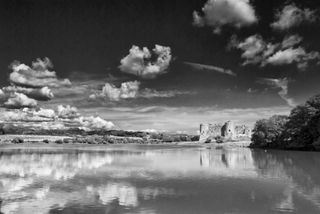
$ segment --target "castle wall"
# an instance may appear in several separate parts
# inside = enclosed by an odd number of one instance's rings
[[[201,124],[200,127],[200,142],[205,141],[208,139],[213,139],[218,136],[222,136],[222,126],[218,124]]]
[[[242,138],[251,138],[251,129],[248,127],[244,125],[235,125],[233,121],[227,121],[224,125],[216,124],[201,124],[200,127],[200,142],[204,142],[208,140],[215,140],[215,138],[219,136],[230,140],[236,140]]]

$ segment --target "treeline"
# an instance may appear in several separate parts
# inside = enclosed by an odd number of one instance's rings
[[[295,107],[291,112],[289,116],[279,115],[275,115],[270,118],[257,121],[254,128],[252,138],[252,144],[249,146],[256,148],[274,148],[281,149],[304,150],[320,150],[320,95],[316,95],[308,100],[305,104]]]
[[[86,131],[81,129],[75,128],[70,128],[66,130],[52,129],[54,130],[40,129],[34,129],[23,127],[18,127],[11,124],[3,124],[0,128],[0,134],[25,135],[39,135],[62,136],[66,136],[78,139],[78,140],[82,139],[81,142],[96,142],[105,141],[110,143],[115,142],[119,143],[123,142],[124,143],[128,142],[129,143],[133,142],[134,143],[142,141],[145,143],[157,143],[164,142],[168,143],[173,142],[182,142],[199,141],[199,135],[178,134],[164,133],[158,133],[138,131],[111,130],[97,129],[98,130]],[[112,136],[122,138],[113,138]],[[88,143],[91,144],[97,144],[95,143]],[[133,138],[139,138],[136,140]]]

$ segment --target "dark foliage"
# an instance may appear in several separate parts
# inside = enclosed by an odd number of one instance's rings
[[[13,139],[12,138],[12,143],[16,144],[20,144],[24,142],[25,141],[21,138],[17,137]]]
[[[297,106],[293,109],[288,117],[284,116],[274,116],[270,118],[257,121],[254,128],[252,138],[252,147],[273,148],[293,149],[302,150],[316,150],[319,145],[320,147],[320,95],[316,95],[308,100],[305,104]]]

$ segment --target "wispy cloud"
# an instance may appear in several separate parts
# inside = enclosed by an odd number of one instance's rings
[[[110,83],[106,83],[103,87],[101,91],[90,95],[89,97],[91,100],[104,99],[111,101],[117,101],[130,99],[145,98],[149,99],[154,98],[167,98],[188,94],[194,94],[194,92],[187,91],[171,90],[167,90],[161,91],[154,89],[147,88],[141,89],[140,88],[141,82],[137,81],[127,81],[129,82],[125,82],[121,83],[120,87],[116,87],[116,86]]]
[[[287,104],[292,107],[295,107],[297,104],[294,99],[289,96],[288,93],[288,86],[289,82],[287,78],[279,79],[265,78],[261,78],[257,80],[257,82],[262,84],[266,84],[272,87],[281,89],[278,93],[281,98],[286,101]]]
[[[219,67],[211,65],[199,64],[200,63],[186,62],[182,62],[185,64],[192,67],[193,68],[198,70],[202,70],[215,72],[225,74],[232,76],[237,76],[232,70],[226,69]]]

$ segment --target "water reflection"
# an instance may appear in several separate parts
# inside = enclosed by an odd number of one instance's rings
[[[259,213],[288,212],[299,213],[302,209],[306,213],[318,213],[320,209],[320,174],[317,169],[320,163],[320,157],[315,153],[251,150],[243,148],[239,149],[222,149],[150,147],[111,147],[103,152],[83,149],[63,150],[57,150],[53,148],[42,150],[6,150],[0,154],[0,197],[2,201],[1,213],[214,213]]]
[[[247,169],[245,170],[254,169],[254,163],[252,155],[251,150],[247,149],[235,150],[219,149],[214,151],[208,150],[200,151],[200,165],[205,167],[226,168],[237,170],[240,170]]]

